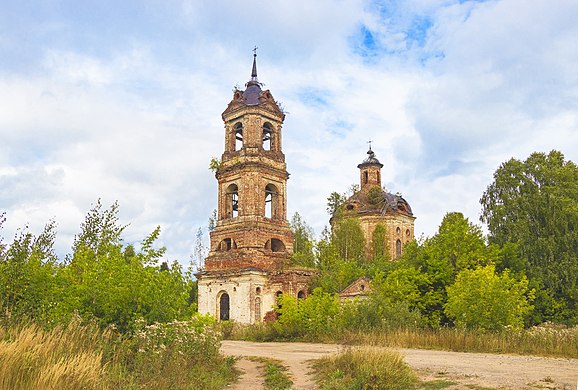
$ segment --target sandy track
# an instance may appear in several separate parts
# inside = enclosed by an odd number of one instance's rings
[[[406,349],[400,350],[405,357],[406,362],[414,369],[423,380],[448,379],[458,384],[446,389],[470,389],[474,386],[508,389],[577,389],[578,375],[578,359],[547,358],[526,356],[502,355]],[[260,356],[278,359],[288,366],[296,389],[315,389],[310,372],[308,360],[316,359],[325,355],[334,353],[344,348],[338,345],[305,343],[262,343],[224,340],[221,348],[224,354],[235,356]],[[245,389],[258,388],[245,385]]]

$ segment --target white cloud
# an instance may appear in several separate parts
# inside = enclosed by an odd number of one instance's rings
[[[288,111],[283,138],[289,173],[289,214],[298,210],[319,233],[328,220],[325,210],[326,197],[333,191],[342,192],[358,180],[357,164],[364,158],[369,137],[383,165],[383,181],[392,192],[402,192],[417,214],[416,233],[433,234],[447,211],[462,211],[475,223],[479,213],[478,200],[499,164],[513,156],[524,159],[531,151],[557,149],[578,162],[577,120],[578,86],[575,3],[561,0],[555,8],[546,2],[498,1],[484,2],[416,1],[405,3],[387,2],[387,9],[362,1],[325,1],[296,3],[291,1],[257,4],[228,1],[152,4],[128,26],[111,25],[108,33],[98,36],[100,25],[79,27],[80,23],[63,17],[46,22],[55,43],[38,40],[40,57],[19,65],[22,56],[14,54],[0,70],[0,182],[2,186],[0,209],[8,211],[4,237],[27,222],[39,229],[51,217],[58,222],[59,251],[66,252],[91,204],[101,197],[105,206],[119,200],[121,223],[131,223],[126,232],[126,242],[138,242],[160,224],[162,228],[161,242],[168,247],[168,257],[187,262],[198,226],[205,226],[216,203],[216,180],[207,167],[210,157],[222,155],[224,133],[220,115],[231,98],[231,87],[249,80],[252,46],[257,44],[259,77]],[[374,34],[378,47],[363,57],[362,25]],[[72,37],[99,37],[100,48],[85,47]],[[19,37],[2,34],[2,42],[18,41]]]

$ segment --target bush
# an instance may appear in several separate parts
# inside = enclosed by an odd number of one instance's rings
[[[500,275],[496,274],[494,264],[483,267],[478,267],[474,270],[465,269],[459,273],[454,284],[447,287],[448,299],[445,308],[446,315],[455,320],[456,325],[468,328],[477,328],[487,330],[499,330],[506,326],[518,329],[523,328],[524,318],[533,308],[529,302],[533,297],[533,291],[528,292],[528,281],[524,276],[520,281],[516,281],[507,270]]]
[[[411,369],[403,360],[402,356],[398,353],[390,350],[371,348],[356,348],[347,350],[337,355],[321,358],[314,363],[318,383],[322,389],[342,390],[359,389],[398,389],[402,390],[415,388],[417,381],[417,377]]]

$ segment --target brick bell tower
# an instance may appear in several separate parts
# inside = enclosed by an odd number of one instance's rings
[[[212,315],[221,320],[233,320],[244,323],[254,323],[262,320],[266,312],[272,310],[276,302],[276,296],[282,293],[303,297],[307,294],[307,283],[313,271],[294,269],[290,267],[290,260],[293,253],[293,235],[287,222],[286,205],[287,194],[286,185],[288,177],[282,146],[281,130],[285,116],[268,89],[263,91],[257,77],[256,54],[254,50],[251,76],[244,91],[235,88],[232,100],[222,115],[225,129],[225,149],[215,176],[218,182],[218,206],[216,227],[210,234],[210,251],[205,263],[205,269],[197,274],[199,290],[199,312]]]

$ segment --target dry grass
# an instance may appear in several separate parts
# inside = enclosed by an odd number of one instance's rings
[[[412,348],[446,350],[464,352],[504,353],[558,357],[578,358],[578,327],[570,328],[548,324],[535,327],[523,331],[504,330],[500,332],[485,332],[469,330],[451,329],[427,330],[423,329],[378,331],[361,333],[362,332],[351,332],[344,334],[343,339],[338,341],[354,344],[376,345],[400,348]]]
[[[0,389],[50,389],[73,388],[98,389],[106,388],[107,384],[104,380],[107,368],[103,361],[102,342],[110,338],[110,333],[96,331],[90,332],[73,322],[67,329],[57,328],[51,331],[45,331],[36,325],[20,326],[7,331],[0,328]]]
[[[389,389],[393,390],[398,389],[402,390],[415,388],[418,382],[417,377],[411,369],[403,360],[402,356],[398,352],[386,350],[360,347],[362,348],[350,348],[339,354],[326,357],[316,360],[314,364],[318,383],[322,389]]]
[[[219,354],[220,333],[210,325],[205,324],[200,320],[189,321],[143,326],[139,333],[132,337],[122,336],[110,330],[101,331],[97,326],[80,324],[74,321],[66,328],[58,327],[48,331],[36,325],[19,325],[0,329],[0,389],[136,389],[222,389],[238,375],[233,368],[234,360]]]

